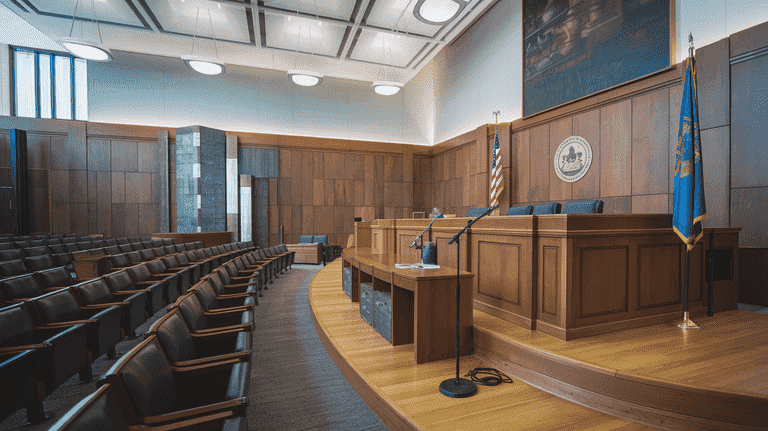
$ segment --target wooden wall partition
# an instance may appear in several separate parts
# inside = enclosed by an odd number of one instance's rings
[[[283,243],[297,243],[300,235],[328,235],[330,243],[346,246],[348,236],[354,233],[354,218],[360,216],[363,220],[409,218],[415,209],[422,211],[432,203],[429,188],[432,179],[423,173],[431,171],[430,148],[397,144],[260,134],[237,133],[241,151],[252,148],[277,151],[279,176],[269,178],[269,190],[270,244],[278,242],[279,226],[283,226]],[[415,188],[419,189],[417,207],[414,198]],[[268,157],[261,163],[268,163]]]
[[[11,127],[26,130],[28,135],[28,168],[32,232],[76,233],[81,235],[101,233],[107,236],[136,236],[149,234],[157,229],[161,198],[160,187],[165,180],[160,177],[158,159],[158,128],[13,117],[0,117],[0,184],[5,185],[10,175],[6,158],[8,151],[8,132]]]

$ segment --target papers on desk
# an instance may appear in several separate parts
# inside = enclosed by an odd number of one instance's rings
[[[439,269],[440,267],[439,265],[433,264],[428,264],[416,263],[414,264],[395,264],[395,268],[398,269]]]

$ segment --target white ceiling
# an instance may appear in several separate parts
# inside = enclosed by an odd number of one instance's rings
[[[382,79],[408,81],[442,49],[499,0],[470,0],[460,16],[445,26],[424,24],[413,16],[415,0],[81,0],[74,26],[72,18],[77,0],[0,0],[2,4],[54,41],[71,35],[98,42],[100,37],[92,20],[98,21],[103,44],[113,50],[159,55],[177,58],[186,54],[218,58],[228,64],[280,70],[307,69],[323,73],[327,76],[367,81]]]

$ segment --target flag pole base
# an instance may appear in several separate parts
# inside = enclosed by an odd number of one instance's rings
[[[679,328],[688,330],[689,329],[700,329],[700,326],[696,324],[692,321],[689,318],[689,314],[688,312],[684,312],[684,316],[682,320],[675,323],[675,325]]]

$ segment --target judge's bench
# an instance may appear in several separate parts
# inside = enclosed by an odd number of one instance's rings
[[[461,239],[459,262],[461,271],[475,275],[466,279],[472,290],[473,307],[507,321],[566,340],[574,339],[672,321],[682,317],[685,247],[672,229],[672,216],[665,214],[551,214],[553,215],[485,217],[472,226]],[[738,235],[741,228],[705,228],[703,237],[690,253],[689,301],[691,317],[706,314],[710,277],[713,289],[713,311],[717,312],[737,309],[738,267]],[[431,220],[427,219],[393,219],[355,223],[355,249],[374,255],[388,256],[391,262],[420,262],[419,250],[408,247]],[[447,245],[452,236],[467,224],[468,218],[437,219],[423,239],[437,244],[437,264],[443,267],[456,268],[456,245]],[[712,252],[711,265],[708,257],[708,251]]]

